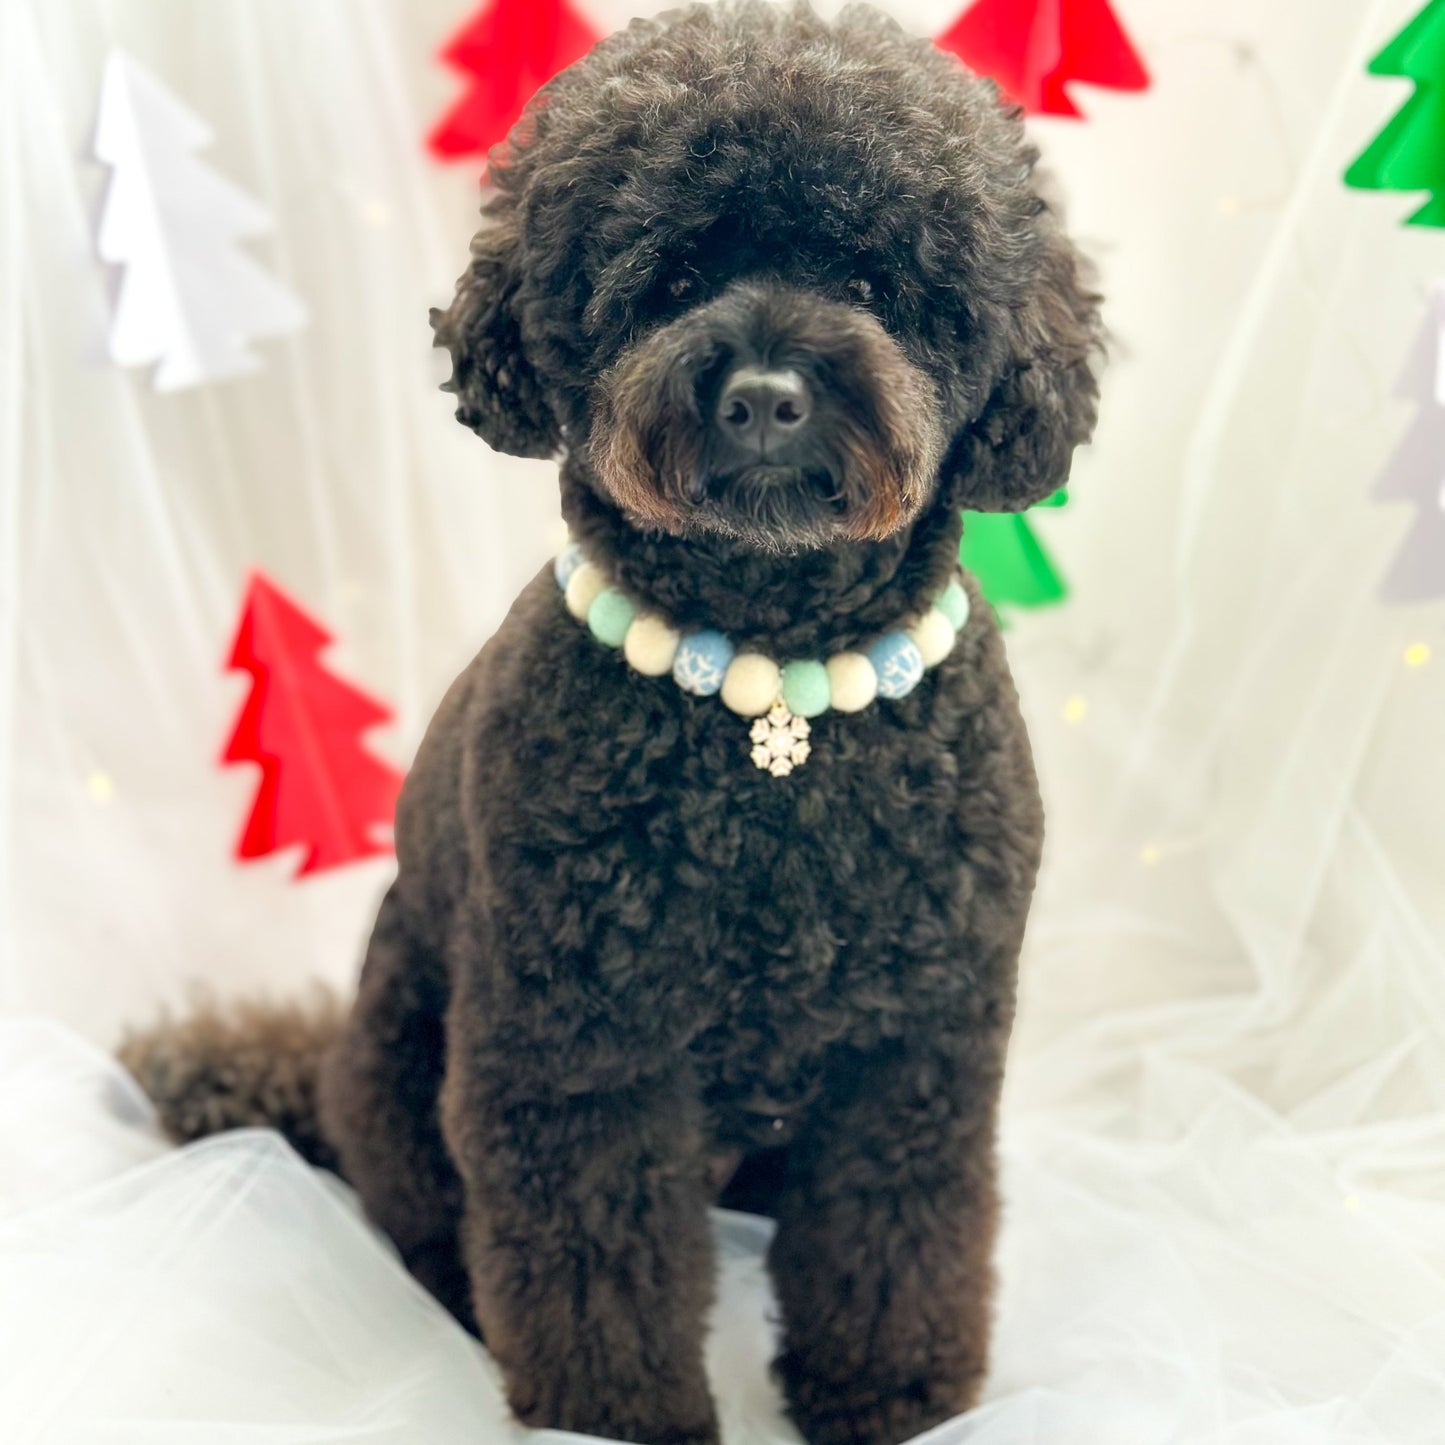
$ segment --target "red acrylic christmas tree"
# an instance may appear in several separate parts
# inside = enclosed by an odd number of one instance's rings
[[[485,152],[506,136],[533,94],[557,73],[585,54],[600,37],[566,0],[488,0],[443,47],[439,58],[471,77],[469,88],[432,130],[426,143],[435,156],[446,160]]]
[[[1408,219],[1407,225],[1445,226],[1445,0],[1433,0],[1372,61],[1367,69],[1371,75],[1404,77],[1415,81],[1416,91],[1346,172],[1344,181],[1354,188],[1430,192],[1430,199]]]
[[[973,69],[996,80],[1005,94],[1032,113],[1082,118],[1069,96],[1064,86],[1075,81],[1126,91],[1144,90],[1150,79],[1139,57],[1106,0],[977,0],[937,42],[940,47],[959,56]]]
[[[241,859],[256,858],[299,843],[306,849],[297,877],[392,851],[375,833],[391,825],[402,774],[364,750],[360,735],[393,717],[385,706],[324,669],[317,656],[333,639],[261,573],[254,573],[251,578],[227,667],[251,673],[254,683],[222,758],[225,763],[249,762],[261,765],[261,784],[235,854]]]

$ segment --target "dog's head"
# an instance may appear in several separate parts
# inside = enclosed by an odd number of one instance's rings
[[[438,339],[453,355],[459,418],[500,450],[530,457],[584,451],[594,483],[635,525],[680,534],[711,531],[776,551],[885,537],[912,522],[927,505],[1020,510],[1063,484],[1074,448],[1091,434],[1095,411],[1096,299],[1081,279],[1077,256],[1033,184],[1035,153],[991,84],[861,5],[828,25],[810,12],[743,0],[631,25],[547,85],[491,163],[496,192],[451,308],[433,316]]]

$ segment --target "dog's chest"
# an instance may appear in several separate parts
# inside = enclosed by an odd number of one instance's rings
[[[869,1045],[933,1011],[939,995],[959,987],[957,936],[962,842],[956,830],[957,769],[950,747],[922,729],[911,729],[880,709],[862,717],[828,713],[812,722],[809,757],[789,774],[778,778],[754,765],[749,724],[714,702],[686,706],[675,746],[638,795],[633,836],[647,841],[637,860],[660,886],[662,963],[694,1014],[692,1050],[701,1070],[709,1103],[740,1143],[782,1139],[815,1092],[825,1054],[839,1044]]]

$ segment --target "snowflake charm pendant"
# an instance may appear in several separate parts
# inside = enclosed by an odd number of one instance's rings
[[[752,724],[750,738],[753,745],[750,756],[755,765],[775,777],[784,777],[805,763],[810,753],[810,724],[806,718],[792,714],[783,702],[776,701],[767,715],[757,718]]]

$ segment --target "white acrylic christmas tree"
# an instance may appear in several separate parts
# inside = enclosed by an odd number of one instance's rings
[[[159,391],[173,391],[257,370],[261,363],[247,343],[292,332],[304,325],[305,311],[299,301],[240,248],[240,242],[270,230],[270,216],[256,201],[192,156],[214,138],[208,126],[131,58],[117,50],[109,57],[103,81],[95,137],[95,155],[114,169],[99,225],[98,254],[124,269],[108,344],[110,358],[123,367],[158,363],[153,382]]]
[[[1420,410],[1374,487],[1374,495],[1379,499],[1413,501],[1418,509],[1416,517],[1381,586],[1382,601],[1403,604],[1445,598],[1445,286],[1436,286],[1424,321],[1394,394],[1415,402]]]

